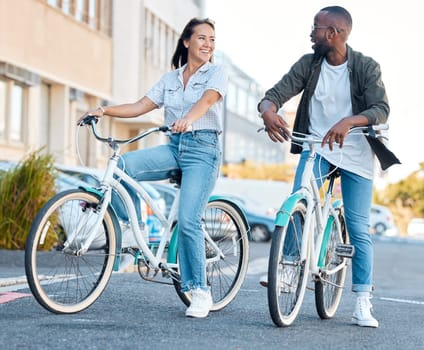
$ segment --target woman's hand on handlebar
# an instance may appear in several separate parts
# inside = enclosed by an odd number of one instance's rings
[[[172,132],[175,133],[182,133],[192,131],[192,121],[188,119],[184,118],[183,118],[176,121],[171,125],[172,127]]]
[[[274,142],[283,142],[289,140],[290,132],[289,126],[282,116],[274,112],[268,110],[263,113],[262,116],[266,130],[270,139]]]
[[[98,107],[95,109],[90,110],[83,115],[77,122],[77,125],[80,126],[83,124],[83,120],[87,117],[89,116],[93,116],[97,118],[99,118],[103,117],[104,113],[104,109],[102,107]]]

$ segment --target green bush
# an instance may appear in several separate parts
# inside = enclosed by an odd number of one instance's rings
[[[35,216],[48,199],[52,197],[55,193],[55,175],[53,158],[51,155],[41,154],[41,149],[32,153],[15,167],[1,175],[0,180],[0,248],[5,249],[24,249],[26,239]]]

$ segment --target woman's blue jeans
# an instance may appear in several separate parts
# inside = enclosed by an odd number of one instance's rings
[[[360,176],[346,170],[340,169],[341,177],[341,188],[347,228],[351,244],[355,247],[355,253],[352,259],[352,291],[357,292],[372,292],[373,288],[373,266],[374,256],[373,245],[369,231],[369,216],[372,198],[373,181]],[[329,173],[331,164],[319,155],[316,156],[314,167],[314,175],[318,180],[317,182],[320,187],[325,179],[320,179],[321,175],[325,175]],[[293,193],[300,188],[302,175],[305,165],[306,160],[309,155],[309,151],[303,151],[300,157],[299,163],[296,172],[293,188]]]
[[[182,175],[178,216],[178,252],[182,291],[187,291],[197,288],[208,290],[206,279],[206,266],[205,245],[201,219],[210,195],[215,185],[219,172],[221,153],[217,132],[210,130],[200,130],[179,134],[172,134],[168,144],[135,151],[124,154],[119,163],[119,167],[132,177],[138,181],[151,181],[167,179],[172,171],[181,170]],[[120,202],[115,200],[113,204],[119,215],[122,210],[119,206]],[[134,192],[129,190],[136,204],[139,200]]]

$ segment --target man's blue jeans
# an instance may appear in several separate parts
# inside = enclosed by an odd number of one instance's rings
[[[369,215],[371,206],[372,196],[373,181],[360,176],[346,170],[340,169],[341,177],[341,187],[347,228],[349,235],[351,244],[355,247],[355,253],[352,259],[352,291],[357,292],[372,292],[373,288],[373,265],[374,257],[373,246],[369,230]],[[314,174],[320,187],[325,180],[325,177],[330,171],[331,164],[319,155],[316,156],[314,167]],[[309,151],[303,151],[300,157],[299,163],[296,172],[293,188],[293,193],[300,188],[302,175],[306,160],[309,155]],[[320,176],[324,176],[323,180]]]
[[[186,291],[197,288],[208,290],[206,279],[206,268],[205,245],[201,219],[210,195],[215,185],[219,172],[221,153],[217,132],[210,130],[200,130],[179,134],[172,134],[168,144],[127,153],[122,156],[119,165],[128,175],[139,181],[150,181],[167,179],[173,170],[182,170],[182,176],[178,220],[179,233],[178,244],[179,262],[182,286],[182,290]],[[119,214],[123,212],[123,208],[119,208],[119,201],[114,201],[113,205]],[[130,190],[134,201],[139,203],[139,198]]]

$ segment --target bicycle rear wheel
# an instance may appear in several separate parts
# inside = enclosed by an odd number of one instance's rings
[[[249,255],[249,244],[247,232],[247,228],[243,219],[234,205],[223,200],[213,200],[208,203],[203,216],[204,228],[209,236],[222,252],[222,257],[218,256],[216,251],[206,239],[205,244],[205,250],[207,262],[206,269],[207,283],[210,288],[213,301],[213,305],[210,311],[217,311],[222,309],[228,305],[235,298],[241,287],[247,271]],[[179,296],[184,303],[189,307],[191,300],[191,294],[181,292],[181,287],[180,282],[174,280],[174,285]]]
[[[302,260],[301,257],[302,244],[308,244],[308,242],[303,242],[302,237],[304,229],[306,211],[306,207],[303,201],[298,201],[290,215],[287,226],[276,226],[272,239],[270,251],[268,271],[268,289],[267,287],[269,312],[274,323],[278,326],[283,327],[291,325],[297,316],[299,312],[303,299],[305,293],[309,269],[309,263],[310,255],[308,250],[307,258]]]
[[[347,269],[346,258],[339,256],[336,251],[337,245],[345,243],[349,243],[344,217],[341,211],[335,216],[330,215],[328,219],[329,230],[329,237],[323,266],[320,273],[320,279],[315,280],[315,301],[317,312],[321,319],[328,319],[334,317],[340,302],[344,286]],[[329,274],[328,271],[338,269],[336,272]],[[337,223],[339,220],[341,230],[338,229]]]
[[[114,214],[107,210],[104,216],[102,224],[92,244],[85,253],[80,253],[79,249],[90,232],[98,216],[98,211],[100,200],[98,196],[81,190],[68,190],[58,194],[46,203],[34,220],[26,243],[25,256],[25,267],[28,283],[35,298],[42,306],[53,313],[64,314],[75,313],[85,309],[95,302],[107,285],[114,265],[116,247]],[[75,235],[73,241],[68,241],[71,235]]]

